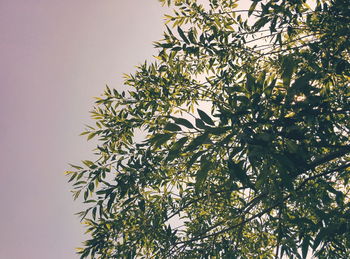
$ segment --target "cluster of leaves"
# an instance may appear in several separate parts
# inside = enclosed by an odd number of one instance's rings
[[[350,209],[349,205],[350,149],[349,133],[350,127],[350,7],[346,0],[318,0],[312,8],[303,0],[253,0],[248,10],[237,9],[237,2],[233,0],[210,0],[209,10],[193,0],[160,0],[165,5],[175,4],[174,14],[166,16],[168,26],[163,39],[154,45],[160,51],[154,63],[140,65],[134,75],[126,75],[125,84],[133,89],[124,93],[107,87],[92,113],[97,125],[82,133],[99,139],[97,161],[83,161],[83,166],[74,166],[72,171],[67,172],[74,187],[73,192],[76,199],[82,193],[83,200],[89,207],[80,214],[91,237],[79,251],[81,258],[207,258],[280,258],[285,255],[291,258],[305,258],[310,251],[319,258],[350,258]]]

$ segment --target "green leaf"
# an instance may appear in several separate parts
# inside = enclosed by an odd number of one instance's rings
[[[205,151],[200,151],[196,153],[195,153],[191,158],[186,164],[188,169],[192,167],[192,166],[203,153],[205,153]]]
[[[100,190],[95,193],[98,195],[102,195],[106,193],[108,191],[106,190]]]
[[[256,85],[255,79],[251,74],[247,74],[246,77],[246,88],[249,93],[251,93],[255,92],[255,83]]]
[[[205,181],[207,177],[211,167],[211,163],[207,158],[206,156],[202,156],[201,159],[201,165],[199,170],[197,171],[196,178],[195,188],[197,192],[198,192]]]
[[[81,136],[86,135],[90,133],[90,131],[86,131],[84,132],[83,132],[79,135]]]
[[[196,44],[197,42],[195,38],[193,30],[191,30],[188,34],[189,39],[191,43]]]
[[[164,130],[173,131],[180,131],[182,130],[181,127],[176,124],[172,123],[167,123],[164,128]]]
[[[285,118],[291,118],[295,116],[297,114],[294,112],[290,112],[283,117]]]
[[[230,127],[215,127],[211,128],[207,128],[207,131],[211,134],[215,135],[219,135],[223,134],[227,132],[232,128]]]
[[[96,200],[87,200],[83,203],[96,203]]]
[[[83,164],[90,168],[96,168],[97,167],[92,161],[86,160],[81,161],[83,162]]]
[[[68,181],[69,182],[70,182],[75,179],[75,178],[77,175],[76,171],[75,174],[74,172]]]
[[[258,3],[258,1],[253,1],[253,2],[250,7],[248,11],[248,16],[250,16],[254,11]]]
[[[321,242],[325,240],[324,239],[327,235],[327,229],[321,229],[319,233],[317,234],[313,243],[313,250],[316,250]]]
[[[160,72],[161,72],[167,71],[168,67],[165,65],[163,65],[159,67],[158,70]]]
[[[69,164],[70,166],[78,170],[84,169],[83,168],[83,167],[71,164]]]
[[[190,42],[187,38],[185,34],[182,29],[178,26],[177,29],[180,36],[187,44],[190,44]]]
[[[268,86],[263,89],[263,92],[267,95],[265,96],[270,96],[272,93],[272,91],[276,84],[277,80],[275,77]]]
[[[350,66],[349,62],[345,60],[341,59],[337,62],[337,64],[335,70],[335,72],[339,75],[341,75],[345,70],[347,68]]]
[[[164,43],[160,44],[161,47],[167,49],[167,48],[171,48],[175,45],[172,43]]]
[[[111,211],[111,208],[113,204],[116,197],[116,193],[114,192],[110,194],[110,197],[107,203],[107,210],[110,211]]]
[[[296,79],[292,85],[292,88],[298,91],[304,92],[303,91],[307,90],[306,87],[307,87],[310,80],[312,79],[313,75],[314,74],[309,73]]]
[[[298,153],[299,147],[295,142],[296,141],[294,141],[287,139],[286,138],[285,142],[287,146],[289,154],[290,153]]]
[[[92,193],[94,189],[94,184],[95,183],[91,182],[88,187],[88,188]]]
[[[195,122],[196,127],[200,129],[206,129],[207,127],[203,121],[199,119],[196,119]]]
[[[310,238],[311,237],[308,236],[304,237],[304,239],[302,243],[302,255],[303,259],[306,259],[308,251],[308,250],[310,243]]]
[[[172,160],[178,156],[185,143],[187,142],[188,138],[189,137],[183,137],[173,144],[170,150],[166,159],[167,161],[171,161]]]
[[[198,135],[197,137],[193,139],[187,147],[185,151],[192,151],[198,148],[198,146],[202,145],[206,143],[207,143],[208,139],[209,139],[208,136],[208,132],[203,133],[202,135]]]
[[[203,111],[199,109],[197,109],[197,111],[201,119],[206,123],[210,125],[215,126],[215,124],[211,118]]]
[[[228,160],[228,167],[230,175],[230,178],[231,176],[233,180],[238,180],[244,185],[242,186],[247,186],[254,189],[254,187],[249,178],[247,175],[245,170],[243,170],[243,165],[244,161],[239,161],[241,162],[236,163],[231,160]]]
[[[84,201],[86,201],[88,197],[89,193],[87,190],[84,192]]]
[[[145,200],[143,199],[141,199],[138,204],[141,211],[144,212],[145,212]]]
[[[186,135],[185,137],[183,137],[176,142],[174,144],[171,148],[170,151],[176,150],[180,150],[185,144],[187,142],[188,138]]]
[[[266,17],[268,16],[263,16],[263,17],[256,21],[256,22],[253,26],[253,28],[257,31],[263,27],[263,26],[269,22],[270,18]]]
[[[92,211],[92,216],[94,220],[96,219],[96,215],[97,207],[94,207]]]
[[[179,124],[188,128],[194,128],[194,127],[191,122],[186,119],[182,118],[176,118],[174,117],[173,119],[176,124]]]
[[[152,143],[151,144],[155,145],[155,147],[159,147],[169,140],[173,135],[174,137],[174,134],[172,133],[167,133],[163,134],[157,134],[148,140]]]
[[[290,56],[284,56],[282,60],[282,75],[283,85],[286,87],[290,86],[290,81],[291,83],[292,76],[296,67],[296,65],[294,59]]]
[[[245,105],[249,104],[249,100],[250,101],[248,97],[241,95],[237,96],[234,98],[242,104]],[[248,85],[248,81],[246,84],[247,90],[251,92],[253,88],[252,88],[253,86],[250,81]],[[249,84],[249,88],[248,86]]]

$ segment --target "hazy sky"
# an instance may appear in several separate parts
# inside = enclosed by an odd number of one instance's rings
[[[0,158],[1,162],[0,177],[0,259],[71,259],[78,258],[74,249],[85,239],[82,235],[84,230],[74,213],[79,211],[80,203],[72,201],[69,184],[62,173],[68,169],[67,162],[75,163],[91,157],[93,145],[78,135],[90,121],[88,112],[93,106],[93,97],[101,94],[106,84],[120,89],[122,81],[122,73],[129,73],[135,70],[134,66],[156,54],[151,42],[161,38],[163,27],[163,10],[157,0],[0,0],[0,130]]]

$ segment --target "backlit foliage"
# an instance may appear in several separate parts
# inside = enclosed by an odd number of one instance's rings
[[[350,212],[349,203],[350,143],[349,139],[350,89],[350,3],[346,0],[319,0],[307,3],[303,0],[254,0],[247,11],[240,9],[234,0],[210,0],[210,8],[205,7],[193,0],[161,0],[162,4],[174,7],[174,12],[166,17],[165,37],[154,45],[159,51],[153,62],[140,65],[135,73],[125,76],[125,85],[131,90],[123,91],[107,88],[102,97],[97,99],[92,115],[97,123],[85,132],[89,139],[95,137],[99,142],[96,161],[85,161],[67,173],[73,185],[74,198],[81,196],[88,209],[80,214],[90,236],[79,251],[82,258],[239,258],[305,258],[308,253],[321,258],[350,258]]]

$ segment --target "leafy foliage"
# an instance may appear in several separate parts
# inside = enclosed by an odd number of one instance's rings
[[[133,90],[122,92],[107,87],[102,97],[97,99],[92,116],[97,122],[84,133],[89,139],[95,137],[99,139],[96,162],[84,161],[82,166],[74,166],[72,171],[67,172],[73,185],[74,198],[82,194],[88,209],[80,213],[91,237],[79,251],[81,257],[104,258],[281,258],[284,254],[291,258],[306,258],[309,251],[319,258],[350,258],[350,210],[349,203],[350,143],[349,139],[350,89],[350,6],[347,0],[317,0],[312,8],[303,0],[253,0],[249,10],[238,10],[236,0],[210,0],[209,10],[192,0],[160,0],[165,5],[175,4],[174,15],[166,15],[167,25],[163,40],[154,43],[159,52],[154,63],[140,65],[134,74],[125,76],[125,84]]]

